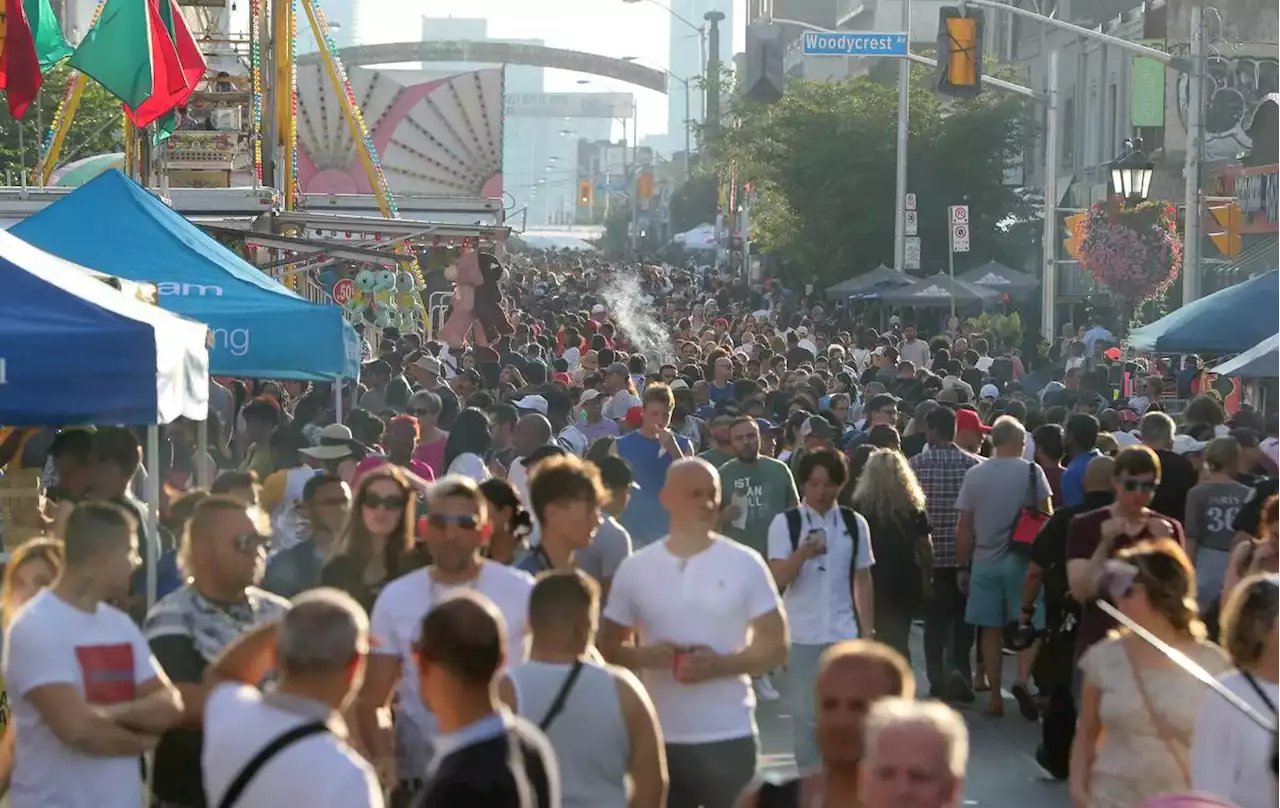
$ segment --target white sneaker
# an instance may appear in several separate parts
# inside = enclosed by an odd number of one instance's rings
[[[758,699],[765,702],[771,702],[779,700],[781,696],[774,686],[769,675],[766,674],[754,680],[754,688]]]

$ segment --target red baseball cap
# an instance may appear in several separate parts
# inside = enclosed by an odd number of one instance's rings
[[[635,428],[640,428],[643,424],[643,419],[644,409],[640,406],[634,406],[628,410],[623,420],[629,425]]]
[[[991,432],[991,427],[982,423],[978,415],[974,410],[962,409],[956,412],[956,428],[957,432],[964,431],[974,431],[984,434]]]

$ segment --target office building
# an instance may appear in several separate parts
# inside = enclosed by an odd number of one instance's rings
[[[668,109],[667,134],[658,151],[669,156],[685,149],[685,130],[690,120],[699,123],[704,119],[704,97],[700,87],[701,79],[705,74],[706,55],[704,41],[708,25],[703,16],[712,10],[722,12],[726,17],[719,23],[720,35],[719,59],[726,66],[733,65],[734,0],[671,0],[668,67],[671,76],[668,81]],[[684,81],[689,82],[689,108],[686,116]]]

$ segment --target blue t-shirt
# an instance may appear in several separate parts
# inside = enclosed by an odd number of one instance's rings
[[[734,399],[734,392],[732,382],[723,387],[718,386],[713,382],[709,384],[709,392],[711,403],[714,405],[724,403],[732,403]]]
[[[630,463],[635,481],[640,488],[633,491],[629,504],[619,520],[632,537],[633,546],[638,549],[659,539],[669,533],[669,516],[659,501],[659,493],[664,485],[667,472],[673,461],[671,453],[662,450],[659,440],[645,437],[641,432],[635,431],[620,438],[617,443],[617,455]],[[675,440],[687,457],[693,454],[692,445],[687,438],[678,435]]]
[[[1087,465],[1095,458],[1101,456],[1101,452],[1096,449],[1091,450],[1076,456],[1068,463],[1061,479],[1061,485],[1062,507],[1070,507],[1083,504],[1085,497],[1084,476]]]

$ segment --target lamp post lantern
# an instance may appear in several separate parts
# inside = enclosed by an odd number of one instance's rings
[[[1148,198],[1154,166],[1143,151],[1143,142],[1141,138],[1131,138],[1124,142],[1125,151],[1108,165],[1112,193],[1131,203],[1143,202]]]

